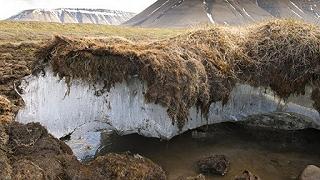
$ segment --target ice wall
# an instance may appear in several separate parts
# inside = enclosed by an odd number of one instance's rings
[[[89,132],[94,132],[103,129],[111,129],[116,131],[121,134],[139,133],[139,134],[150,137],[158,137],[168,139],[189,129],[193,129],[203,125],[217,123],[225,121],[238,121],[249,115],[278,111],[295,112],[310,117],[316,124],[320,125],[320,120],[319,113],[310,106],[299,105],[300,100],[310,99],[310,93],[304,96],[296,97],[295,103],[291,102],[286,104],[275,97],[272,93],[261,88],[254,88],[247,85],[239,84],[233,89],[230,100],[223,107],[221,101],[211,105],[208,119],[204,118],[195,108],[190,108],[190,116],[181,132],[178,128],[171,120],[167,114],[166,108],[152,103],[145,103],[143,92],[146,91],[146,85],[138,79],[134,78],[128,81],[116,85],[108,91],[98,97],[95,92],[103,85],[90,86],[79,81],[73,81],[69,92],[67,86],[64,80],[60,80],[48,69],[46,75],[37,77],[33,76],[26,77],[20,87],[25,91],[21,95],[25,102],[26,106],[20,110],[16,118],[18,122],[26,123],[36,121],[47,127],[50,133],[57,137],[60,137],[78,130]]]

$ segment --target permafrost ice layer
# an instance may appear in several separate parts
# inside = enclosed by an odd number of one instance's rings
[[[301,102],[300,105],[296,103],[290,102],[286,104],[270,93],[261,88],[254,88],[250,86],[242,84],[238,84],[233,90],[227,104],[223,106],[220,101],[211,105],[208,118],[204,118],[201,113],[195,108],[191,108],[189,118],[182,130],[180,131],[176,124],[173,124],[167,113],[166,108],[152,103],[145,103],[144,94],[146,90],[146,85],[139,80],[135,78],[123,83],[117,84],[108,92],[98,95],[98,91],[103,85],[90,86],[80,81],[73,81],[69,90],[65,81],[55,77],[51,71],[47,70],[46,75],[37,77],[33,76],[29,76],[22,82],[21,87],[25,92],[21,95],[25,102],[25,107],[20,110],[17,116],[17,121],[24,123],[33,122],[38,122],[47,127],[50,133],[57,137],[61,137],[80,129],[85,129],[85,131],[97,131],[103,129],[111,129],[116,131],[121,134],[137,133],[149,137],[156,137],[168,139],[185,131],[209,124],[217,123],[225,121],[238,121],[250,115],[276,111],[295,112],[310,117],[316,124],[320,124],[320,119],[319,114],[310,104],[310,95],[301,96],[300,99],[308,103],[299,100],[294,102]]]

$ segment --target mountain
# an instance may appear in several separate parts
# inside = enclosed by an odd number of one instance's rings
[[[320,17],[320,0],[159,0],[125,23],[125,25],[148,27],[181,27],[192,26],[197,24],[210,23],[237,25],[258,21],[264,19],[277,18],[291,18],[304,20],[310,22],[319,23]]]
[[[44,9],[36,9],[26,10],[20,13],[9,18],[8,20],[21,21],[42,21],[47,22],[68,23],[82,23],[103,24],[107,24],[118,25],[132,18],[135,14],[133,13],[114,10],[96,9],[87,9],[65,8],[61,8],[59,9],[48,10]]]

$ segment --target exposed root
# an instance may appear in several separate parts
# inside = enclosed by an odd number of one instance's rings
[[[241,67],[243,73],[241,79],[248,82],[252,85],[270,87],[280,98],[287,98],[293,94],[304,94],[306,85],[313,86],[316,82],[320,80],[320,60],[320,27],[311,25],[290,20],[291,21],[283,21],[277,20],[253,26],[248,28],[243,40],[240,44],[243,52],[249,60],[243,67]]]
[[[142,44],[122,43],[112,42],[105,44],[88,40],[77,40],[58,37],[51,43],[40,51],[38,55],[39,61],[35,67],[37,73],[49,64],[53,69],[61,78],[65,78],[67,82],[71,83],[71,79],[81,79],[93,84],[99,81],[105,83],[105,88],[109,89],[116,83],[122,82],[136,76],[146,82],[148,86],[145,96],[147,101],[162,105],[168,108],[168,113],[172,120],[182,126],[188,115],[189,109],[195,105],[201,109],[205,115],[212,101],[228,100],[230,90],[234,82],[233,70],[228,62],[232,61],[227,55],[234,52],[231,42],[221,29],[217,28],[209,31],[200,31],[164,41],[151,44]],[[191,42],[195,46],[190,46]]]
[[[146,100],[167,107],[169,115],[173,122],[178,122],[179,127],[182,127],[189,114],[189,109],[193,106],[198,107],[206,117],[209,107],[213,102],[221,101],[225,104],[228,100],[230,93],[236,83],[246,83],[254,86],[269,87],[281,98],[285,99],[293,94],[303,94],[306,86],[317,87],[320,71],[319,57],[320,53],[320,27],[291,20],[273,20],[248,27],[238,29],[215,26],[209,29],[192,32],[169,39],[149,44],[135,44],[128,41],[114,41],[104,42],[95,40],[79,39],[71,39],[63,37],[57,37],[39,51],[37,57],[38,61],[35,65],[35,73],[47,66],[51,67],[56,74],[65,79],[70,86],[72,79],[80,79],[92,84],[104,81],[106,90],[110,88],[116,83],[120,83],[136,76],[148,85],[145,95]],[[320,101],[319,97],[314,101]]]

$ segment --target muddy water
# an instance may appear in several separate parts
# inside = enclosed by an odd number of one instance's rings
[[[270,180],[295,179],[308,164],[312,164],[320,166],[320,131],[310,129],[299,131],[271,131],[264,129],[254,129],[232,123],[224,123],[218,125],[207,127],[183,134],[169,141],[161,141],[157,139],[147,138],[137,135],[118,136],[116,135],[104,134],[101,141],[102,145],[97,155],[101,155],[110,152],[124,152],[128,151],[148,157],[160,165],[166,170],[169,179],[176,179],[181,176],[193,176],[199,174],[196,170],[195,162],[202,157],[212,154],[223,154],[227,156],[231,163],[231,168],[225,177],[215,176],[206,176],[207,179],[232,179],[244,170],[248,170],[258,175],[263,179]]]

